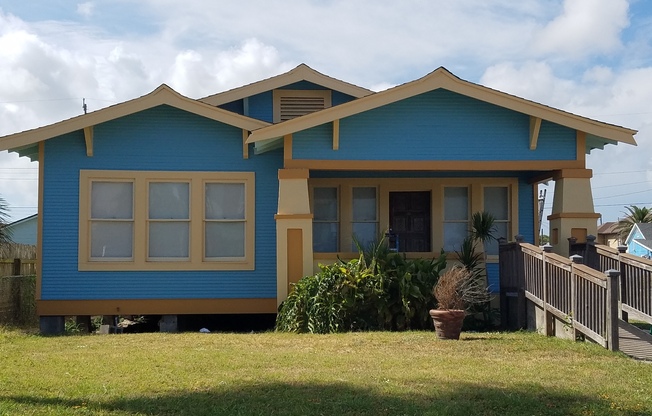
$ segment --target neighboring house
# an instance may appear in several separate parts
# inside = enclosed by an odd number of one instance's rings
[[[5,225],[6,229],[10,235],[12,242],[20,244],[32,245],[36,245],[37,239],[37,223],[38,221],[37,214],[27,217]]]
[[[620,245],[619,234],[617,230],[618,226],[618,222],[606,222],[598,227],[597,234],[597,239],[596,243],[608,246],[613,248],[617,248]]]
[[[585,155],[593,149],[620,142],[634,144],[635,131],[585,118],[459,79],[442,67],[422,78],[378,93],[338,80],[301,65],[287,73],[198,100],[183,97],[164,84],[148,95],[45,127],[0,138],[0,146],[39,161],[40,270],[37,288],[37,306],[43,325],[62,322],[64,315],[274,313],[287,295],[291,283],[315,271],[318,264],[355,256],[352,235],[366,243],[390,228],[398,235],[399,249],[410,257],[437,257],[443,248],[452,258],[468,231],[471,213],[483,210],[494,213],[498,235],[511,240],[519,233],[528,242],[537,244],[537,184],[551,179],[556,182],[550,233],[555,252],[568,253],[568,238],[597,234],[597,214],[594,210]],[[497,243],[487,245],[489,280],[493,291],[499,290]]]
[[[624,243],[627,247],[627,253],[638,256],[648,258],[648,259],[652,258],[652,223],[635,223],[633,226]]]

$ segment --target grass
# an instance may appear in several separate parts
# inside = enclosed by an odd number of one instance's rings
[[[463,333],[461,341],[438,341],[432,332],[387,333],[383,332],[328,335],[187,333],[181,334],[86,335],[42,337],[0,327],[0,415],[89,415],[367,415],[627,415],[652,414],[652,367],[593,345],[548,338],[532,333]]]

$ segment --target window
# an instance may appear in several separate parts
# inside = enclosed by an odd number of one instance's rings
[[[254,266],[254,172],[178,172],[82,171],[80,177],[79,270],[219,270],[252,270]]]
[[[338,242],[339,240],[339,214],[338,191],[338,187],[315,187],[313,190],[313,212],[314,216],[313,223],[313,250],[316,252],[337,252],[339,248]]]
[[[273,119],[275,123],[284,121],[327,108],[331,106],[331,90],[280,90],[274,90],[273,94],[274,104],[274,110]]]
[[[245,187],[243,183],[211,183],[205,183],[205,249],[204,256],[211,259],[243,257],[245,252],[245,227],[246,223],[245,212]]]
[[[444,187],[444,221],[443,225],[444,243],[444,250],[450,252],[459,250],[462,243],[469,233],[469,202],[468,187]]]
[[[498,238],[503,237],[509,240],[510,228],[510,207],[509,188],[505,186],[497,187],[484,187],[484,210],[493,215],[495,220],[494,225],[495,230],[494,237]],[[490,255],[498,255],[499,247],[497,240],[493,240],[485,244],[485,252]]]
[[[152,260],[165,259],[189,259],[190,215],[190,188],[188,182],[149,182],[148,225],[148,259]]]
[[[134,218],[133,213],[133,182],[118,182],[98,181],[92,183],[91,190],[90,223],[91,234],[90,247],[90,255],[91,259],[114,260],[130,260],[133,256]]]
[[[351,251],[357,251],[356,240],[364,250],[368,247],[370,243],[374,242],[378,236],[378,221],[377,198],[377,189],[374,187],[352,187],[352,233],[355,240],[352,242]]]

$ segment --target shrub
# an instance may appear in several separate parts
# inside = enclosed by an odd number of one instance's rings
[[[401,330],[430,328],[431,324],[428,312],[433,306],[431,291],[439,276],[439,272],[446,267],[446,259],[443,252],[438,259],[407,259],[402,255],[388,251],[385,241],[381,240],[366,251],[360,251],[359,258],[346,262],[339,260],[333,265],[320,265],[320,273],[305,277],[295,284],[287,299],[280,306],[276,323],[276,331],[325,333],[365,330]]]

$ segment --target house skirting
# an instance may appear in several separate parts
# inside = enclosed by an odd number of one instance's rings
[[[154,299],[102,300],[37,300],[37,315],[42,316],[66,316],[89,315],[159,315],[182,314],[244,314],[277,313],[277,298],[241,298],[239,299]]]

